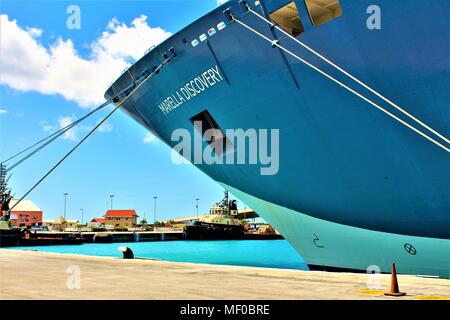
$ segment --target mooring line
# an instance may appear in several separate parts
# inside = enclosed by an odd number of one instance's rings
[[[272,47],[277,47],[279,48],[321,74],[333,81],[352,93],[388,115],[399,122],[444,150],[450,153],[450,149],[426,134],[416,128],[400,118],[369,99],[343,83],[333,77],[307,61],[280,45],[278,40],[271,39],[249,26],[238,19],[231,15],[232,21],[234,21],[246,28],[270,43]]]
[[[43,181],[65,160],[88,138],[91,134],[109,118],[120,106],[120,104],[115,108],[101,121],[78,143],[62,158],[41,178],[10,208],[10,212],[11,211],[27,196]]]
[[[47,137],[42,139],[30,146],[14,155],[3,162],[3,164],[13,159],[36,146],[46,141],[47,142],[24,157],[20,160],[13,164],[8,168],[8,171],[12,171],[16,167],[29,158],[41,150],[55,140],[70,130],[75,126],[101,109],[110,104],[113,100],[108,100],[95,109],[90,112],[81,118],[62,128]],[[50,139],[49,141],[46,140]]]
[[[450,145],[450,140],[442,134],[437,131],[426,124],[386,97],[377,91],[367,84],[360,80],[338,65],[333,62],[329,59],[293,36],[286,31],[275,23],[269,20],[254,10],[248,4],[247,7],[248,11],[252,13],[256,16],[281,32],[289,38],[299,44],[306,49],[341,72],[345,75],[359,84],[395,108],[399,111],[407,116],[443,140]]]
[[[38,186],[58,167],[85,141],[109,118],[119,109],[122,104],[126,101],[149,79],[158,71],[162,68],[163,65],[167,63],[170,59],[174,57],[174,55],[163,60],[161,64],[141,82],[130,91],[122,100],[117,103],[115,108],[104,118],[79,142],[62,158],[42,177],[11,207],[9,211],[11,211],[26,197]],[[118,95],[112,99],[108,100],[108,104],[115,100],[122,95],[122,93],[129,89],[128,88],[127,88]]]

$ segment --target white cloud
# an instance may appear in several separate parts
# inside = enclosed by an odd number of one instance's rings
[[[6,114],[8,111],[7,110],[0,107],[0,116],[2,114]]]
[[[133,20],[130,27],[123,23],[121,23],[115,18],[110,21],[107,28],[107,31],[103,32],[101,37],[93,44],[93,49],[101,52],[105,52],[109,55],[116,58],[127,59],[130,57],[137,60],[152,46],[160,43],[169,37],[172,34],[158,27],[149,27],[147,20],[147,16],[141,14],[141,16]]]
[[[38,38],[39,37],[43,34],[43,30],[35,28],[32,28],[26,27],[27,32],[34,38]]]
[[[58,118],[56,124],[51,124],[45,121],[41,122],[41,127],[44,132],[51,133],[63,128],[67,126],[76,120],[76,117],[73,115],[69,116],[63,116]],[[60,138],[63,139],[73,141],[79,141],[79,134],[82,132],[88,131],[91,127],[78,125],[72,128],[64,133]]]
[[[147,144],[152,144],[157,142],[157,139],[155,135],[151,133],[147,133],[143,139],[143,142]]]
[[[43,33],[41,29],[19,26],[16,20],[10,20],[8,15],[1,14],[0,19],[0,31],[2,40],[0,66],[0,83],[20,91],[33,91],[50,95],[58,94],[69,100],[74,101],[79,105],[83,107],[93,106],[102,102],[104,92],[111,81],[119,76],[122,70],[129,65],[130,59],[139,59],[148,48],[159,43],[168,37],[169,33],[158,27],[152,27],[148,25],[146,16],[142,15],[132,21],[130,27],[116,19],[111,20],[106,30],[97,40],[90,44],[91,54],[89,58],[80,57],[71,40],[59,38],[48,48],[43,46],[38,39]]]
[[[54,128],[55,127],[51,125],[45,121],[43,122],[41,122],[41,126],[43,130],[43,131],[48,132],[52,131]]]
[[[71,129],[65,132],[62,138],[68,140],[75,141],[79,139],[77,133],[80,129],[81,128],[76,126]],[[67,126],[76,120],[76,118],[72,116],[66,116],[64,117],[60,117],[58,120],[59,129],[63,128]]]
[[[230,1],[228,0],[217,0],[217,6],[219,6],[225,3],[226,2]]]
[[[111,132],[113,128],[113,127],[110,123],[106,122],[102,124],[97,130],[100,132],[106,133],[107,132]]]
[[[49,133],[54,132],[67,126],[78,119],[73,115],[69,116],[62,116],[57,119],[57,123],[53,125],[45,121],[40,123],[42,130]],[[80,134],[85,134],[94,128],[94,125],[86,125],[78,124],[69,130],[64,133],[61,137],[63,139],[72,141],[76,141],[80,140]],[[108,133],[113,130],[113,126],[109,123],[105,121],[97,130],[98,132],[103,133]],[[102,120],[100,118],[97,123],[98,123]]]

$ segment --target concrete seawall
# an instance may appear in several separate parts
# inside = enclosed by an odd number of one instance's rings
[[[183,231],[165,231],[161,232],[147,231],[132,232],[128,231],[124,231],[122,232],[37,232],[36,235],[44,237],[53,238],[65,238],[71,236],[77,236],[81,234],[83,239],[88,243],[95,242],[96,236],[105,240],[100,242],[122,242],[138,242],[157,241],[183,240]]]
[[[0,300],[7,299],[245,299],[399,299],[450,299],[450,281],[442,279],[427,279],[410,276],[399,276],[400,289],[409,294],[405,297],[395,298],[383,296],[383,291],[389,289],[390,275],[379,275],[379,289],[368,288],[369,275],[359,274],[312,272],[306,271],[211,265],[144,260],[126,260],[110,258],[0,249],[0,269],[4,270],[0,276]]]
[[[66,238],[72,236],[81,236],[85,243],[89,243],[96,242],[100,243],[123,242],[140,242],[163,241],[184,240],[183,231],[142,231],[134,232],[128,231],[116,232],[111,232],[105,231],[107,232],[37,232],[33,235],[49,238]],[[282,235],[246,234],[243,235],[241,240],[274,240],[283,239]]]

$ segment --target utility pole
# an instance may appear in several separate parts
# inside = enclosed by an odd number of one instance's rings
[[[198,197],[194,200],[196,200],[196,208],[197,220],[198,218],[198,210],[199,198]]]
[[[82,208],[80,209],[81,213],[81,223],[83,226],[84,222],[84,209]]]
[[[143,220],[141,220],[142,225],[143,224],[144,225],[147,225],[146,215],[146,211],[143,211]],[[142,221],[145,221],[145,223],[146,224],[142,223]]]
[[[66,215],[67,203],[67,199],[68,193],[64,193],[64,218],[66,221]]]
[[[110,196],[111,201],[110,202],[110,207],[112,211],[113,209],[113,200],[114,196],[112,193]]]
[[[156,201],[158,197],[156,196],[152,197],[154,198],[154,226],[155,228],[156,218]]]

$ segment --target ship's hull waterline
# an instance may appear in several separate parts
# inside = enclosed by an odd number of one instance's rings
[[[319,270],[338,271],[365,272],[369,273],[376,272],[387,273],[391,271],[392,262],[395,262],[399,273],[417,275],[430,275],[448,278],[450,261],[449,240],[409,236],[367,230],[338,224],[311,217],[302,213],[259,199],[227,185],[221,184],[259,213],[262,218],[275,227],[299,253],[311,269]]]
[[[173,148],[179,141],[172,141],[172,132],[184,128],[194,136],[198,133],[191,120],[206,109],[222,130],[232,128],[279,129],[279,171],[273,175],[261,175],[261,166],[250,164],[231,165],[196,163],[198,168],[220,183],[274,226],[298,251],[309,265],[362,271],[379,267],[381,272],[390,272],[391,262],[396,262],[398,271],[404,273],[450,277],[450,157],[449,153],[309,67],[278,49],[272,47],[260,37],[235,22],[227,23],[223,10],[229,7],[235,16],[268,38],[280,37],[280,33],[271,29],[266,23],[251,13],[244,14],[238,1],[230,1],[191,24],[148,53],[119,78],[106,94],[109,99],[133,82],[128,74],[140,74],[158,64],[173,50],[177,54],[159,72],[145,81],[122,105],[123,110]],[[298,38],[353,74],[445,136],[449,137],[450,119],[450,41],[450,30],[446,13],[450,11],[450,2],[442,0],[418,1],[377,1],[382,13],[382,28],[374,31],[367,27],[368,11],[372,1],[339,0],[343,15],[318,27],[312,26],[305,14],[303,0],[296,0],[305,30]],[[404,120],[412,121],[390,105],[351,81],[341,73],[285,37],[280,43],[284,46]],[[260,1],[269,13],[291,1]],[[206,39],[193,46],[192,41],[205,33]],[[226,27],[220,30],[216,27],[226,21]],[[215,27],[215,33],[207,35],[211,27]],[[208,143],[203,140],[203,147],[208,149]]]

